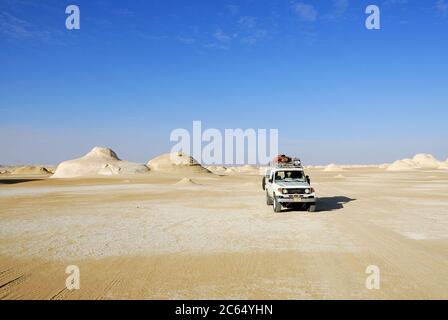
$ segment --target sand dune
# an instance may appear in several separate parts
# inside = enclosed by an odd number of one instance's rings
[[[122,174],[135,174],[144,173],[150,170],[144,165],[121,160],[120,160],[115,152],[109,148],[99,147],[94,147],[89,153],[82,157],[74,160],[65,161],[58,165],[52,178],[67,178],[102,175],[108,176]]]

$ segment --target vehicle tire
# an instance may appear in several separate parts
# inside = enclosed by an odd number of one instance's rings
[[[266,204],[269,205],[273,205],[273,199],[269,196],[267,190],[266,193]]]
[[[280,202],[279,203],[277,199],[274,194],[273,204],[273,208],[274,212],[278,213],[279,211],[280,213],[282,208]]]
[[[308,212],[315,212],[316,210],[316,206],[315,204],[312,204],[308,205],[308,209],[307,207]]]
[[[262,180],[262,189],[265,190],[266,188],[266,177],[263,177]]]

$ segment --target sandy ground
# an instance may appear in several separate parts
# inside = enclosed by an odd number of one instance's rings
[[[287,211],[276,214],[266,203],[259,176],[245,176],[189,175],[196,184],[175,184],[184,177],[152,173],[140,176],[97,179],[50,179],[34,177],[0,177],[0,298],[5,299],[252,299],[372,299],[448,299],[448,171],[387,172],[377,169],[352,169],[339,172],[308,171],[319,196],[318,212]],[[65,287],[65,268],[69,265],[79,265],[81,276],[81,289],[69,291]],[[366,268],[376,264],[381,270],[380,290],[366,290]]]

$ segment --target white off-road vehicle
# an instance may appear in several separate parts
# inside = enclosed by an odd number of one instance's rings
[[[301,208],[313,213],[316,209],[316,198],[315,191],[311,186],[309,176],[306,175],[299,159],[293,159],[287,163],[273,163],[267,168],[264,178],[263,176],[262,186],[266,193],[266,201],[267,205],[272,205],[274,212],[281,212],[283,207],[290,208]]]

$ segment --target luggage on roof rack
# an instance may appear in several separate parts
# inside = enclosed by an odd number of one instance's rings
[[[270,164],[271,167],[286,168],[301,168],[302,166],[301,161],[299,158],[295,158],[289,157],[285,155],[277,155]]]

